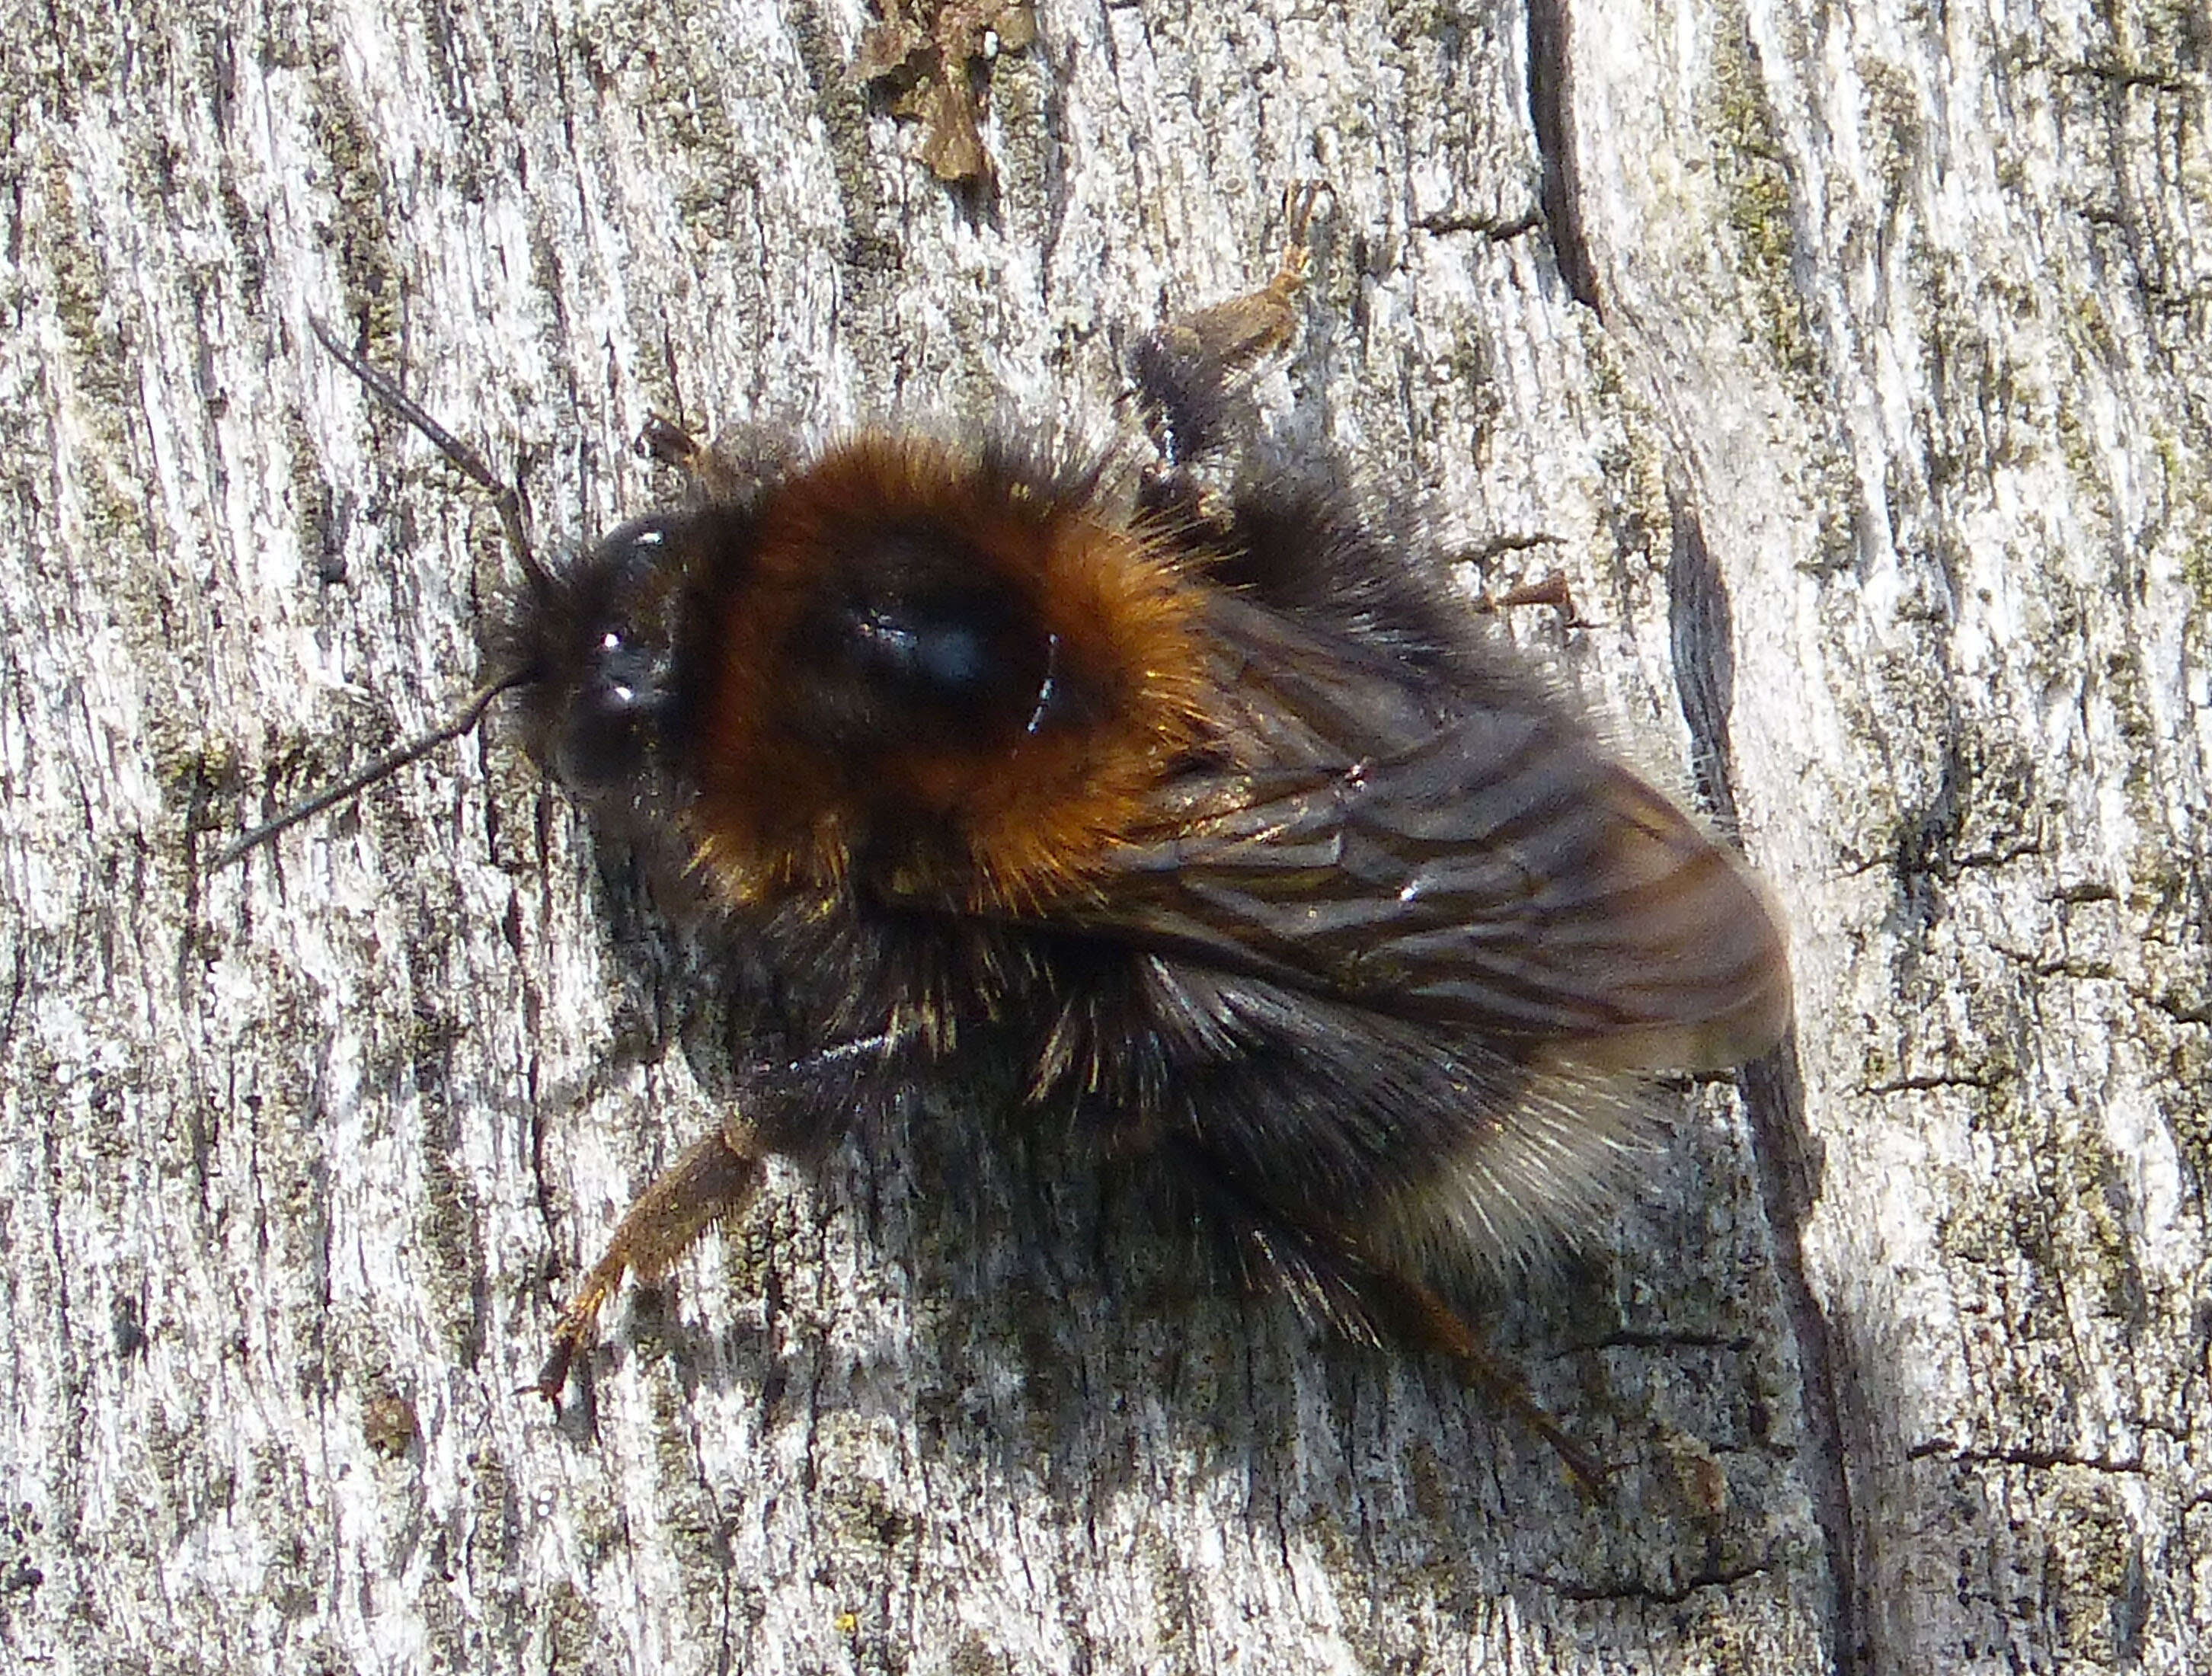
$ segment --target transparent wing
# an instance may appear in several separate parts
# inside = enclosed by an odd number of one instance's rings
[[[1401,664],[1383,673],[1297,634],[1271,613],[1245,611],[1231,622],[1245,656],[1224,689],[1238,694],[1231,761],[1176,782],[1165,796],[1158,836],[1123,849],[1097,906],[1076,916],[1087,931],[1355,1002],[1376,1011],[1565,1046],[1583,1063],[1687,1072],[1733,1066],[1772,1045],[1790,1020],[1789,969],[1779,922],[1763,885],[1692,817],[1610,755],[1571,708],[1518,675],[1458,677],[1440,696],[1409,685]]]

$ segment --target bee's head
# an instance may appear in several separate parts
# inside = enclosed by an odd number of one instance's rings
[[[657,513],[624,524],[569,565],[532,574],[520,610],[506,634],[501,659],[523,677],[526,747],[555,779],[588,801],[617,799],[681,762],[693,702],[684,637],[702,557],[732,536],[715,510]]]

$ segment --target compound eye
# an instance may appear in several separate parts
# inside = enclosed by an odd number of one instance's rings
[[[665,648],[636,641],[620,627],[603,626],[586,660],[560,744],[557,772],[565,781],[577,787],[605,786],[629,777],[647,765],[673,700],[668,654]]]
[[[672,612],[677,603],[683,546],[674,520],[663,516],[641,519],[618,528],[599,544],[589,561],[567,655],[566,696],[551,742],[552,768],[559,778],[576,790],[609,788],[649,767],[674,702]]]
[[[634,716],[650,706],[660,687],[659,659],[635,645],[618,629],[610,628],[602,632],[593,659],[584,701],[592,707],[613,720]]]

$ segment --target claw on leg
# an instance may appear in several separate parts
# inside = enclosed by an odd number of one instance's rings
[[[1163,333],[1176,355],[1212,362],[1225,373],[1238,373],[1286,347],[1297,331],[1297,299],[1310,271],[1312,257],[1306,238],[1319,185],[1309,181],[1294,185],[1285,193],[1285,246],[1274,276],[1257,289],[1189,314],[1165,327]]]
[[[1134,346],[1129,365],[1146,424],[1166,463],[1180,468],[1217,446],[1226,409],[1245,375],[1261,361],[1288,347],[1298,326],[1297,297],[1311,269],[1312,255],[1307,239],[1320,183],[1304,182],[1292,185],[1285,194],[1285,246],[1273,276],[1256,289],[1179,318],[1151,333]]]

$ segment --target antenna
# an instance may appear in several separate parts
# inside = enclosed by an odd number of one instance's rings
[[[336,783],[321,789],[232,841],[212,859],[211,870],[224,868],[297,823],[352,798],[370,785],[425,756],[439,746],[474,731],[494,698],[534,678],[529,671],[508,671],[477,690],[455,716],[428,732],[390,750]]]
[[[426,437],[451,464],[490,495],[501,517],[505,536],[533,592],[551,588],[552,580],[529,545],[520,493],[496,476],[477,450],[452,434],[401,390],[395,381],[338,339],[320,319],[310,316],[308,325],[322,346],[349,370],[374,398]],[[210,871],[227,867],[298,823],[358,795],[364,789],[449,742],[473,732],[495,697],[535,679],[535,671],[526,666],[501,672],[477,690],[457,714],[437,726],[383,753],[337,782],[322,788],[231,841],[212,859]]]
[[[390,376],[342,342],[319,318],[310,316],[308,325],[326,350],[344,365],[380,402],[422,434],[452,465],[490,495],[500,514],[506,537],[533,590],[550,585],[550,578],[535,556],[525,529],[521,501],[518,490],[498,477],[475,448],[453,435],[400,389]]]

